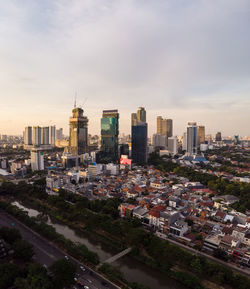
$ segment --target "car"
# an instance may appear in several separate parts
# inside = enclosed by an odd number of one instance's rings
[[[86,280],[90,283],[91,283],[93,282],[89,279]]]
[[[66,260],[69,260],[69,257],[65,255],[66,256],[64,256]]]
[[[86,271],[86,269],[82,266],[80,266],[80,268],[82,271]]]
[[[88,286],[84,286],[84,289],[89,289],[89,287]]]
[[[47,265],[45,264],[43,264],[43,266],[46,270],[47,269]]]

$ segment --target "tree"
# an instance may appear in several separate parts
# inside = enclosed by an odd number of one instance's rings
[[[26,278],[17,278],[15,282],[15,284],[18,288],[23,289],[28,289],[26,288],[33,289],[50,289],[53,287],[50,279],[47,273],[47,270],[41,264],[35,263],[31,263],[28,268],[28,273]]]
[[[12,228],[5,227],[1,227],[0,230],[0,235],[7,243],[12,244],[16,241],[21,239],[21,235],[19,231],[19,230]]]
[[[20,275],[20,271],[17,265],[8,263],[9,264],[0,264],[0,288],[3,289],[8,288],[13,285],[15,278],[16,278]]]
[[[13,245],[13,249],[15,252],[15,256],[16,258],[24,260],[24,261],[28,261],[32,258],[34,254],[33,247],[30,243],[25,240],[17,240]]]
[[[49,268],[52,274],[53,284],[54,282],[54,287],[57,289],[61,289],[65,287],[69,287],[74,283],[74,279],[76,271],[76,265],[65,259],[62,259],[55,261]]]

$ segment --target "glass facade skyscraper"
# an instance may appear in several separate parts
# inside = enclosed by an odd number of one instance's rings
[[[132,159],[133,163],[140,164],[145,164],[147,161],[147,123],[141,123],[143,122],[139,123],[136,126],[132,126]]]
[[[101,152],[100,157],[102,161],[107,162],[114,162],[118,161],[119,156],[118,155],[118,147],[119,125],[119,115],[118,110],[104,110],[103,113],[101,121]]]

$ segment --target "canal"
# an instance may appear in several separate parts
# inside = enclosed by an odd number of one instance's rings
[[[124,256],[112,264],[120,269],[126,279],[131,282],[137,282],[148,286],[153,289],[186,289],[186,287],[182,285],[173,279],[172,279],[160,272],[140,262],[129,256]],[[80,235],[71,229],[67,226],[51,220],[48,216],[48,219],[46,223],[54,227],[56,231],[72,241],[77,242],[83,244],[90,250],[98,254],[101,262],[102,262],[109,258],[117,253],[117,251],[95,239],[92,237],[81,234]],[[28,212],[28,215],[35,217],[40,213],[36,210],[27,207],[20,203],[16,201],[11,203]]]

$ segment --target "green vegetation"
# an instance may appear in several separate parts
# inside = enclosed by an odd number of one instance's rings
[[[13,245],[13,249],[15,252],[15,257],[22,260],[27,261],[31,260],[31,259],[33,256],[34,255],[33,246],[29,244],[26,240],[17,240]]]
[[[49,269],[52,274],[52,278],[54,286],[54,288],[58,289],[62,289],[66,287],[68,287],[74,283],[74,279],[76,272],[76,265],[70,262],[65,259],[61,259],[54,262],[49,268]]]

